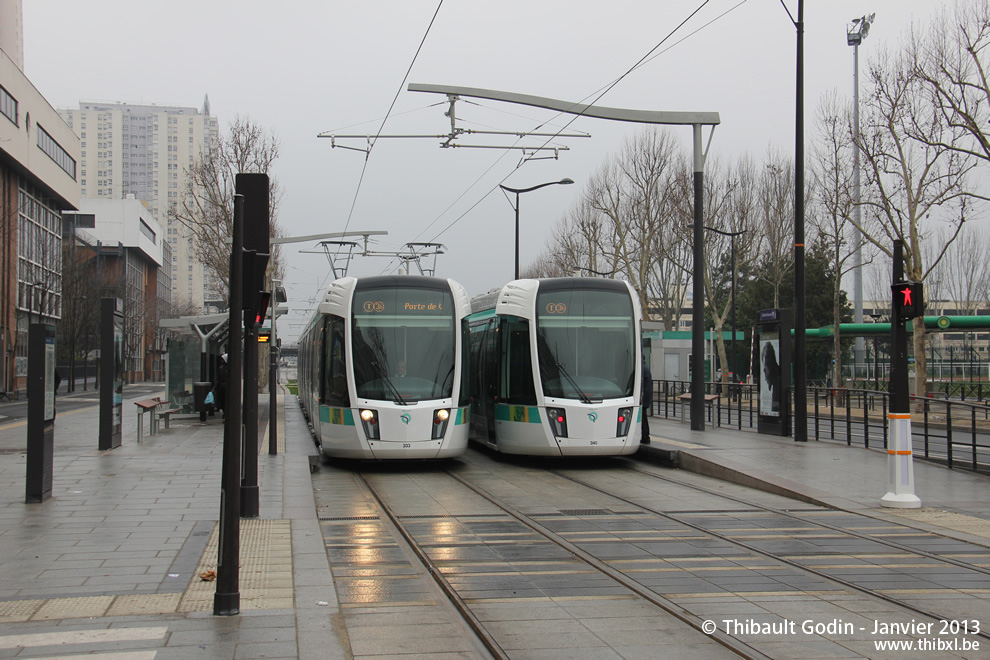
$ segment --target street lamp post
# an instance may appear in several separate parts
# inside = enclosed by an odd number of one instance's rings
[[[519,279],[519,237],[520,233],[519,224],[519,194],[529,192],[551,185],[566,185],[575,183],[571,178],[565,178],[558,181],[549,182],[522,189],[511,188],[500,184],[499,187],[504,191],[515,193],[516,199],[514,207],[515,215],[515,256],[514,279]]]
[[[730,238],[731,268],[731,298],[732,302],[731,309],[731,322],[732,330],[731,351],[732,355],[730,372],[734,373],[737,366],[736,339],[736,261],[735,238],[746,233],[745,229],[735,232],[726,232],[713,227],[706,226],[705,229]]]

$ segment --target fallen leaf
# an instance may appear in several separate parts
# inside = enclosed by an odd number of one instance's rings
[[[207,570],[200,573],[199,576],[202,581],[211,581],[215,580],[217,576],[216,571],[212,570]]]

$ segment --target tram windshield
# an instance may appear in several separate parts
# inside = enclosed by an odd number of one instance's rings
[[[352,344],[356,393],[359,398],[385,400],[405,403],[451,397],[454,378],[455,328],[453,299],[449,290],[398,287],[358,290],[354,292]]]
[[[537,299],[537,338],[540,378],[545,396],[594,402],[606,399],[632,396],[634,390],[636,345],[635,324],[631,300],[628,293],[612,290],[563,289],[539,292]]]

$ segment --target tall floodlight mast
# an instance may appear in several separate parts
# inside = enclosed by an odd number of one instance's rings
[[[863,237],[861,226],[861,191],[860,156],[858,146],[854,145],[853,161],[853,214],[855,227],[853,228],[854,272],[854,323],[863,323],[863,261],[862,257]],[[853,47],[854,65],[853,133],[857,143],[860,136],[859,98],[859,62],[858,47],[868,35],[876,13],[854,19],[847,30],[847,44]],[[863,358],[865,345],[863,337],[857,337],[855,341],[855,355],[853,371],[853,378],[857,377],[856,370]]]

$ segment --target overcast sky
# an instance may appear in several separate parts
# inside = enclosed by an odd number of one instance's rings
[[[557,139],[560,158],[520,162],[520,152],[488,149],[440,149],[438,139],[379,140],[366,163],[364,153],[333,147],[319,133],[375,134],[398,92],[384,134],[440,134],[449,130],[444,96],[405,91],[405,81],[493,89],[574,101],[590,100],[639,61],[704,3],[702,9],[663,44],[654,58],[619,82],[597,104],[632,109],[719,112],[722,122],[713,135],[711,154],[730,159],[748,152],[759,159],[771,146],[793,155],[796,32],[783,4],[797,17],[797,0],[512,0],[444,0],[437,13],[438,0],[222,1],[24,0],[25,73],[55,108],[77,107],[80,100],[200,107],[206,94],[223,131],[236,114],[274,130],[283,147],[274,173],[285,191],[279,221],[287,236],[369,230],[389,232],[371,247],[393,252],[409,241],[437,241],[448,247],[437,263],[437,274],[460,281],[472,296],[507,282],[513,275],[513,210],[497,184],[521,188],[570,176],[577,185],[551,186],[522,196],[521,260],[524,268],[542,251],[556,222],[577,200],[594,171],[642,126],[579,117],[568,130],[591,133],[591,138]],[[874,28],[860,49],[860,72],[881,45],[894,46],[913,22],[921,24],[948,2],[933,0],[806,0],[805,107],[809,131],[821,95],[832,88],[852,97],[854,57],[844,35],[852,18],[876,12]],[[315,293],[330,279],[328,261],[307,244],[286,249],[291,316],[279,333],[292,339],[312,312]],[[531,107],[465,99],[457,105],[460,127],[526,132],[546,122],[558,129],[571,119]],[[394,260],[368,257],[353,261],[350,275],[374,275],[396,271]],[[519,144],[511,138],[463,137],[462,144]],[[691,148],[691,128],[674,128],[686,152]],[[542,145],[545,139],[527,138],[521,144]],[[363,148],[361,139],[337,142]]]

